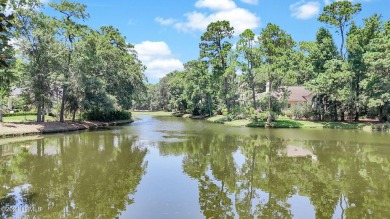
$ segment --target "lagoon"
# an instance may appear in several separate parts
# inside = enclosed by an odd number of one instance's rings
[[[254,129],[242,127],[233,127],[196,120],[163,116],[139,115],[134,124],[91,131],[41,136],[15,143],[0,143],[0,218],[8,218],[161,218],[386,218],[390,218],[390,133],[366,132],[358,130],[310,129]]]

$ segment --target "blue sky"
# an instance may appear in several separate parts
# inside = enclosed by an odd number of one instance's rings
[[[162,1],[150,0],[137,1],[133,0],[77,0],[81,3],[87,5],[87,11],[90,15],[90,19],[86,22],[91,26],[97,28],[104,25],[111,25],[119,29],[126,37],[128,42],[134,44],[141,60],[147,67],[146,74],[150,83],[155,83],[166,74],[176,69],[181,71],[183,63],[197,58],[199,54],[198,44],[201,36],[209,22],[220,20],[229,20],[235,30],[235,35],[238,36],[243,30],[250,28],[257,34],[269,23],[274,23],[278,25],[293,37],[295,41],[313,41],[318,28],[325,25],[316,20],[326,4],[330,4],[333,0],[166,0]],[[350,0],[354,3],[361,2],[363,10],[354,19],[359,25],[363,19],[375,13],[381,14],[384,20],[390,20],[390,0]],[[335,40],[339,39],[339,35],[334,34]],[[335,28],[330,30],[334,32]],[[59,0],[51,0],[57,2]]]

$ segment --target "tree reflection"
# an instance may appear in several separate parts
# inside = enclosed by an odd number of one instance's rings
[[[183,156],[182,165],[183,172],[197,182],[199,210],[207,218],[295,218],[297,211],[305,211],[298,208],[293,198],[301,198],[311,202],[304,207],[314,210],[316,214],[306,217],[325,218],[390,218],[390,148],[386,145],[359,144],[351,141],[292,140],[261,135],[218,134],[214,132],[196,136],[192,135],[179,142],[161,142],[157,144],[161,155]],[[147,151],[137,146],[137,139],[122,135],[95,132],[91,134],[69,135],[53,138],[49,137],[20,145],[17,155],[3,157],[0,161],[1,181],[0,194],[0,206],[14,206],[20,204],[45,209],[41,212],[26,212],[27,217],[72,218],[109,218],[118,217],[125,207],[135,201],[132,197],[146,169],[145,155]],[[0,217],[15,216],[7,212],[1,212]],[[0,146],[0,153],[5,154],[7,150]],[[19,188],[20,192],[15,192],[15,188]]]
[[[219,135],[192,136],[187,141],[168,144],[160,147],[164,154],[184,154],[183,165],[183,171],[192,178],[198,180],[200,210],[206,218],[232,218],[236,216],[240,218],[294,218],[292,198],[294,196],[308,197],[315,212],[315,218],[365,218],[370,217],[379,218],[390,217],[390,196],[389,189],[390,175],[389,148],[372,145],[361,145],[351,142],[327,141],[293,141],[288,139],[272,138],[259,135],[249,136]],[[238,153],[244,156],[244,161],[239,162],[233,157]],[[300,150],[306,153],[302,155],[293,151]]]
[[[24,182],[25,186],[18,195],[21,200],[18,205],[30,207],[36,211],[23,212],[30,218],[61,218],[65,217],[78,218],[110,218],[117,217],[127,206],[135,201],[131,196],[136,192],[136,188],[145,172],[147,164],[144,160],[147,150],[136,146],[137,139],[125,135],[107,134],[101,135],[97,132],[77,135],[65,135],[58,138],[51,138],[39,139],[35,143],[30,142],[29,150],[24,150],[11,158],[8,163],[2,166],[2,171],[8,171],[12,168],[11,176],[0,175],[0,182],[3,188],[14,188],[19,185],[18,182]],[[17,203],[10,200],[4,200],[9,206]],[[10,194],[11,190],[6,191],[1,190],[1,195]]]

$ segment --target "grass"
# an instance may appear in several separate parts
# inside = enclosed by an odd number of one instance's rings
[[[207,119],[207,121],[217,123],[222,123],[222,125],[225,121],[225,117],[223,116],[213,116],[215,117],[211,117]]]
[[[368,125],[365,123],[357,123],[335,122],[320,122],[308,121],[294,120],[286,118],[282,118],[273,122],[271,125],[272,128],[323,128],[346,129],[361,129]],[[239,120],[227,121],[225,116],[215,116],[213,117],[207,118],[207,121],[215,123],[225,124],[231,126],[235,126],[240,127],[238,126],[255,127],[261,127],[263,128],[268,124],[262,120],[256,123],[248,120],[242,119],[244,120]],[[142,115],[165,116],[172,116],[172,112],[167,112],[159,111],[155,112],[147,111],[143,111],[141,112],[132,112],[132,116]]]
[[[238,120],[228,121],[223,124],[225,124],[231,126],[239,127],[240,126],[247,126],[250,122],[249,120],[243,119],[242,120]]]
[[[18,123],[31,122],[35,122],[37,118],[37,116],[33,115],[28,115],[26,116],[17,116],[3,117],[3,122],[8,123]],[[58,120],[54,117],[49,116],[45,116],[45,121],[56,121]]]
[[[132,116],[146,115],[159,116],[172,116],[172,112],[158,111],[135,111],[130,113],[132,113]]]
[[[325,126],[321,123],[309,121],[302,121],[287,119],[281,119],[279,120],[272,122],[270,126],[274,128],[321,128]],[[265,127],[267,123],[263,121],[262,121],[255,123],[256,122],[251,122],[246,126],[249,127]]]
[[[368,124],[364,123],[355,123],[337,122],[322,122],[325,128],[343,129],[361,129]]]

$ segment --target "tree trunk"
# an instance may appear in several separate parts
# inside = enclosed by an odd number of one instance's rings
[[[252,91],[253,105],[254,110],[257,110],[256,97],[255,91],[255,87],[256,86],[252,85]]]
[[[342,103],[337,101],[337,105],[335,105],[340,107],[340,111],[339,109],[340,113],[340,121],[344,122],[345,120],[345,111],[342,105]]]
[[[75,122],[75,119],[77,110],[74,110],[73,112],[72,121]]]
[[[208,94],[208,103],[209,117],[212,117],[212,112],[211,105],[212,103],[211,96],[212,95]]]
[[[228,97],[229,88],[228,83],[228,78],[226,77],[224,78],[225,90],[225,102],[227,109],[228,113],[230,113],[230,101]]]
[[[67,88],[64,84],[63,88],[62,99],[61,105],[60,118],[60,122],[65,122],[64,114],[65,108]]]
[[[354,117],[355,122],[358,122],[359,120],[359,112],[360,114],[359,101],[360,89],[359,82],[358,84],[357,82],[356,91],[356,98],[355,105],[356,103],[356,108],[355,119]],[[360,79],[358,76],[358,83],[360,80]]]
[[[267,122],[270,123],[272,122],[271,114],[272,108],[272,81],[269,81],[269,90],[268,97],[269,95],[268,103],[268,107],[269,115],[267,119]]]
[[[44,107],[44,103],[41,110],[43,112],[41,113],[42,117],[41,116],[42,120],[40,121],[45,122],[45,115],[46,113]]]
[[[41,121],[41,106],[39,105],[37,109],[37,123],[40,123]]]

